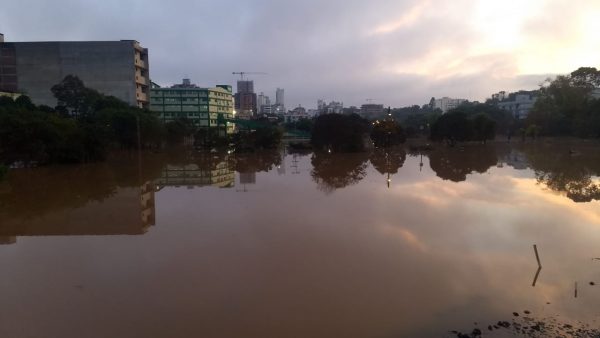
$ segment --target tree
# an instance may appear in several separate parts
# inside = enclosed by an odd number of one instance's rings
[[[356,114],[347,115],[337,114],[325,114],[318,117],[315,122],[311,139],[311,142],[315,148],[321,150],[326,149],[338,152],[355,152],[364,150],[364,139],[369,129],[369,122]]]
[[[443,115],[431,126],[431,139],[435,141],[445,141],[452,145],[453,145],[457,142],[467,141],[471,140],[472,134],[472,122],[468,119],[466,114],[461,112],[455,111],[457,112],[450,112]]]
[[[97,91],[87,88],[81,80],[77,76],[67,75],[61,82],[53,86],[51,90],[58,101],[58,106],[66,107],[69,112],[75,116],[83,115],[89,113],[98,99],[102,96]]]
[[[592,67],[582,67],[565,76],[558,76],[554,79],[548,79],[540,86],[540,94],[526,121],[528,125],[534,124],[541,127],[543,133],[550,136],[571,135],[582,137],[597,137],[600,124],[596,117],[597,113],[596,100],[591,95],[592,90],[600,85],[600,71]]]
[[[573,85],[580,87],[586,88],[590,90],[600,87],[600,71],[593,67],[581,67],[571,73],[570,76]]]
[[[494,139],[496,131],[496,125],[495,121],[490,118],[485,114],[477,114],[473,119],[472,123],[473,129],[472,138],[476,141],[480,141],[484,143],[488,140]]]
[[[397,145],[404,143],[406,140],[406,136],[403,129],[401,125],[395,121],[391,119],[387,119],[382,121],[374,121],[370,136],[376,147],[385,147]]]

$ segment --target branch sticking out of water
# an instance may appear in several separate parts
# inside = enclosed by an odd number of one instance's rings
[[[533,246],[536,257],[537,263],[538,263],[538,267],[540,268],[542,267],[539,256],[537,248],[537,246],[535,243]]]

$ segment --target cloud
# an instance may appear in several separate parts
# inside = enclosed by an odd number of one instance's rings
[[[397,106],[426,103],[431,96],[451,96],[482,100],[498,90],[532,89],[549,74],[566,73],[580,66],[596,66],[600,48],[596,34],[599,30],[600,3],[580,0],[489,1],[461,0],[451,2],[407,0],[398,1],[376,0],[368,2],[355,0],[305,1],[258,0],[246,1],[148,1],[134,0],[125,2],[116,0],[94,1],[57,0],[51,3],[38,0],[5,3],[0,17],[0,31],[6,34],[7,41],[40,40],[97,40],[136,39],[150,49],[151,78],[161,84],[175,83],[185,76],[204,86],[220,83],[235,84],[234,71],[262,71],[269,75],[254,77],[256,90],[274,96],[275,87],[285,87],[288,108],[300,104],[313,108],[319,98],[340,100],[347,105],[359,105],[371,97],[386,105]]]

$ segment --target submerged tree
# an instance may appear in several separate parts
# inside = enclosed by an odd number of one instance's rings
[[[404,143],[406,140],[406,136],[403,129],[401,125],[395,121],[391,119],[388,119],[380,121],[374,121],[370,136],[376,147],[386,147],[398,145]]]
[[[311,142],[316,149],[325,150],[331,150],[337,152],[356,152],[364,150],[364,140],[369,128],[369,122],[356,114],[347,115],[337,114],[325,114],[318,117],[315,122],[311,139]]]
[[[496,132],[496,123],[490,118],[484,114],[478,114],[473,118],[472,123],[473,130],[472,137],[474,141],[480,141],[484,143],[488,140],[494,139]]]
[[[459,112],[450,112],[439,117],[431,127],[431,139],[435,141],[445,141],[452,145],[458,142],[468,141],[471,140],[472,134],[472,122],[465,113]]]

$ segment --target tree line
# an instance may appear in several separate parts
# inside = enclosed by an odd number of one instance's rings
[[[7,166],[16,165],[37,165],[55,163],[78,163],[104,160],[111,150],[140,148],[151,149],[170,144],[179,144],[187,137],[195,136],[199,146],[209,147],[226,146],[238,144],[248,148],[264,148],[276,146],[281,139],[281,132],[269,123],[257,121],[258,128],[252,129],[235,136],[217,134],[214,129],[198,128],[189,120],[184,118],[164,123],[155,112],[131,106],[115,97],[104,95],[88,87],[76,76],[68,75],[59,83],[53,86],[51,90],[58,103],[56,107],[33,104],[30,98],[23,95],[14,100],[9,97],[0,97],[0,177],[5,174]]]
[[[593,67],[582,67],[566,75],[558,76],[554,79],[547,79],[540,87],[538,99],[526,120],[527,127],[534,126],[539,134],[546,136],[575,136],[585,138],[600,138],[600,94],[598,90],[600,86],[600,71]]]
[[[36,105],[24,94],[15,100],[7,97],[0,97],[0,163],[7,165],[18,163],[23,165],[55,163],[77,163],[104,160],[111,149],[128,149],[140,146],[147,148],[155,147],[168,140],[175,140],[181,138],[189,131],[179,122],[164,124],[158,119],[157,115],[147,110],[134,107],[112,96],[107,96],[85,86],[79,78],[69,75],[51,89],[58,102],[55,108],[43,105]]]

